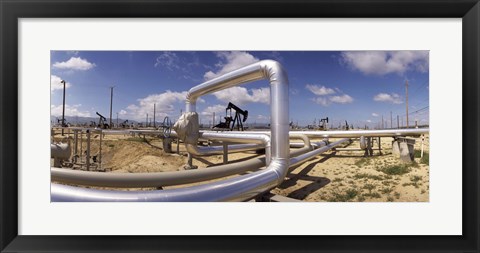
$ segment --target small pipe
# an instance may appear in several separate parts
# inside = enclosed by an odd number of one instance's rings
[[[99,154],[98,161],[100,165],[100,168],[102,168],[102,135],[103,137],[102,131],[100,131],[99,142]]]
[[[336,151],[365,151],[365,149],[357,148],[335,148]],[[372,150],[380,151],[382,149],[376,148],[372,148]]]
[[[177,154],[180,154],[179,148],[180,144],[179,146],[180,142],[179,138],[176,138],[177,142],[176,150]]]
[[[424,148],[424,135],[422,135],[421,142],[421,158],[423,158]]]
[[[223,143],[223,164],[227,164],[228,162],[228,145],[227,143]]]
[[[87,148],[86,153],[87,151],[86,158],[86,168],[88,172],[90,165],[90,141],[91,135],[90,130],[88,130],[86,131],[87,137]]]
[[[78,130],[74,130],[74,143],[75,141],[74,150],[74,161],[75,165],[77,163],[78,153]]]

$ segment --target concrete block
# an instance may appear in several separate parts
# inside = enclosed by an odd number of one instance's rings
[[[414,161],[414,148],[415,140],[413,139],[412,139],[403,138],[399,139],[400,156],[400,160],[403,162],[409,163]]]
[[[400,155],[400,149],[399,142],[397,140],[393,140],[395,141],[392,141],[392,154],[396,156],[399,155]]]

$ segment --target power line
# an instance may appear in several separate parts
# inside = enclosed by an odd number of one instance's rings
[[[428,106],[426,106],[422,108],[415,111],[409,113],[409,115],[416,113],[417,113],[426,109],[430,107]],[[406,115],[407,114],[404,114],[399,116],[403,116],[402,117]]]

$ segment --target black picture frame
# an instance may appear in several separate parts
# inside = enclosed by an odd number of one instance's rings
[[[101,1],[83,0],[62,1],[56,0],[0,0],[1,33],[0,102],[0,204],[0,252],[145,252],[183,252],[194,251],[211,252],[240,251],[263,252],[466,252],[479,252],[479,149],[479,124],[480,30],[480,5],[478,0],[299,0],[260,0],[256,1],[222,0],[142,0]],[[462,114],[463,118],[462,146],[463,172],[462,198],[463,236],[26,236],[18,235],[18,138],[18,89],[18,18],[54,18],[58,17],[81,18],[106,17],[110,18],[161,17],[186,18],[191,17],[241,17],[245,18],[306,17],[318,18],[335,17],[355,18],[359,17],[382,18],[462,18],[463,68]],[[449,170],[460,168],[440,168]],[[295,221],[289,218],[286,223]]]

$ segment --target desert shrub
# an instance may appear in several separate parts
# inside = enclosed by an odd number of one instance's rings
[[[365,178],[375,180],[383,180],[383,177],[381,176],[368,174],[366,173],[358,173],[360,174],[355,174],[353,177],[356,179],[363,179]]]
[[[420,163],[424,164],[429,165],[429,154],[428,152],[424,152],[423,156],[424,157],[420,159]]]
[[[370,160],[365,158],[361,158],[361,159],[355,162],[355,165],[358,167],[362,167],[366,166],[370,164]]]
[[[344,194],[336,192],[331,193],[334,195],[332,197],[328,199],[331,202],[346,202],[350,201],[356,197],[358,195],[358,191],[355,189],[347,189]]]
[[[411,170],[408,165],[404,164],[401,164],[397,165],[393,165],[385,167],[378,169],[378,171],[380,171],[386,174],[391,175],[402,175],[407,173],[411,171]]]

